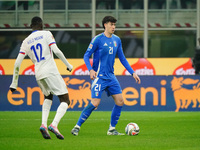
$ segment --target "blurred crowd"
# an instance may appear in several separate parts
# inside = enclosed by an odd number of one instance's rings
[[[151,9],[166,9],[167,5],[167,2],[169,5],[169,9],[195,9],[196,7],[196,0],[149,0],[148,3],[148,8]],[[143,9],[144,1],[142,0],[119,0],[119,9]],[[115,9],[115,0],[97,0],[97,9]]]
[[[174,9],[196,9],[196,1],[198,0],[149,0],[148,3],[148,8],[151,9],[167,9],[165,8]],[[119,0],[119,9],[143,9],[144,1],[142,0]],[[91,9],[91,0],[68,0],[68,9]],[[65,4],[66,0],[44,0],[44,9],[65,9]],[[116,0],[96,0],[96,8],[99,9],[115,9],[116,4]],[[16,5],[15,1],[0,1],[0,9],[3,10],[13,10],[17,7],[14,5]],[[21,7],[21,9],[28,10],[30,6],[34,5],[37,2],[31,1],[21,1],[19,0],[18,3],[18,7]],[[168,4],[168,8],[167,6]]]

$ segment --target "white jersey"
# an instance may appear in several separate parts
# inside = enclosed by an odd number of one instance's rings
[[[43,78],[57,74],[59,74],[59,72],[55,63],[52,51],[50,47],[53,44],[55,44],[55,40],[51,32],[49,31],[39,30],[35,30],[37,31],[33,31],[23,42],[21,46],[19,54],[20,53],[26,55],[28,55],[32,61],[35,65],[35,75],[37,80],[39,80]]]

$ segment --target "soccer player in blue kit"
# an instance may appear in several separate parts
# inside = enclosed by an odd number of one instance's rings
[[[84,56],[84,60],[87,67],[90,73],[90,77],[92,80],[91,94],[92,96],[91,103],[86,107],[84,109],[81,114],[77,123],[71,131],[73,135],[77,136],[80,130],[81,125],[85,122],[95,108],[97,108],[100,103],[101,99],[102,91],[106,91],[107,95],[113,97],[115,104],[112,110],[111,116],[111,120],[109,128],[106,135],[124,135],[123,133],[119,133],[115,128],[115,127],[118,122],[124,102],[122,95],[122,91],[119,83],[117,79],[114,74],[114,67],[113,69],[116,54],[117,54],[121,62],[131,75],[135,78],[136,82],[140,84],[140,79],[131,67],[125,57],[123,53],[121,41],[119,37],[114,34],[116,21],[118,21],[114,17],[110,16],[105,16],[102,21],[102,24],[104,28],[104,32],[94,37],[91,42]],[[90,65],[89,57],[93,54],[93,66]]]

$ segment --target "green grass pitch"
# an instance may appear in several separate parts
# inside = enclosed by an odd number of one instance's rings
[[[111,112],[94,111],[88,120],[83,124],[78,136],[73,136],[70,132],[73,127],[76,123],[81,112],[79,111],[68,111],[61,121],[58,127],[61,133],[65,136],[64,140],[57,139],[56,136],[51,133],[51,140],[44,140],[39,130],[41,123],[41,112],[0,112],[0,150],[66,150],[130,150],[195,150],[200,150],[200,112],[177,112],[179,113],[171,112],[127,112],[123,111],[117,126],[117,130],[124,133],[125,126],[130,122],[136,122],[140,128],[140,133],[136,136],[107,136],[106,133],[109,125]],[[49,118],[49,124],[50,124],[56,112],[51,112]]]

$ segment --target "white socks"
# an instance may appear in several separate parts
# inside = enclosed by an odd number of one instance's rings
[[[110,130],[116,129],[114,128],[116,127],[112,127],[110,124],[109,129]]]
[[[46,128],[47,126],[47,121],[49,114],[52,103],[52,100],[46,99],[45,99],[42,106],[42,123]]]
[[[61,102],[58,108],[54,119],[52,123],[53,126],[56,127],[57,127],[59,122],[60,122],[61,118],[63,117],[66,112],[68,108],[68,104],[65,102]]]
[[[65,102],[61,102],[58,108],[54,119],[52,123],[53,126],[57,127],[59,122],[66,112],[68,108],[68,104]],[[48,118],[52,103],[52,100],[46,99],[45,99],[42,106],[42,123],[46,128],[47,126],[47,122]]]
[[[80,126],[76,124],[75,127],[80,129]]]

